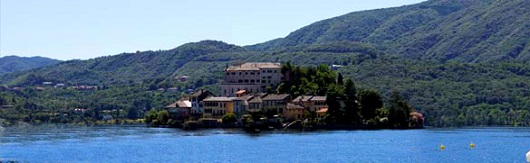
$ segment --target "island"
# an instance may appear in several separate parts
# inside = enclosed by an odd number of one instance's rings
[[[152,110],[145,114],[145,122],[154,127],[175,127],[187,129],[227,127],[240,127],[251,132],[258,132],[262,130],[277,129],[408,129],[423,128],[424,116],[420,113],[415,111],[396,91],[392,92],[385,108],[381,95],[376,90],[364,89],[358,91],[352,79],[345,79],[341,74],[334,71],[334,65],[319,65],[315,67],[303,67],[295,66],[288,62],[284,63],[260,62],[247,62],[224,68],[224,74],[220,87],[220,95],[216,95],[209,90],[200,90],[185,95],[161,110]]]

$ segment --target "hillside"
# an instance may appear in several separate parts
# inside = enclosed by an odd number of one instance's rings
[[[8,74],[0,79],[0,82],[6,83],[10,85],[17,85],[21,86],[38,84],[44,81],[58,82],[70,84],[103,85],[138,83],[144,80],[162,77],[167,78],[174,72],[187,63],[197,57],[208,54],[227,52],[236,53],[245,51],[243,48],[217,41],[203,41],[195,43],[189,43],[170,50],[148,51],[132,53],[126,53],[86,60],[74,60],[62,62],[52,67],[46,67],[35,71],[12,74]]]
[[[267,42],[246,47],[246,48],[261,51],[273,49],[280,49],[288,46],[292,46],[341,41],[354,41],[370,44],[388,53],[401,58],[428,60],[434,60],[442,62],[450,61],[479,62],[516,60],[521,61],[530,61],[530,46],[526,46],[530,36],[530,1],[522,0],[505,1],[497,0],[431,0],[418,4],[393,8],[355,12],[314,23],[293,32],[284,38],[275,39]]]
[[[38,68],[46,66],[55,64],[61,62],[58,60],[41,57],[26,57],[10,56],[0,57],[0,76],[4,74],[15,72],[18,72],[26,70]]]

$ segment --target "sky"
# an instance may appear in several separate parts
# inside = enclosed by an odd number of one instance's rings
[[[12,55],[23,56],[40,56],[63,60],[78,59],[86,59],[129,52],[152,50],[165,50],[174,48],[186,43],[210,39],[243,46],[264,42],[272,39],[284,37],[290,33],[302,27],[321,20],[357,11],[400,6],[422,2],[423,0],[274,0],[261,1],[239,0],[83,0],[0,0],[0,57]]]

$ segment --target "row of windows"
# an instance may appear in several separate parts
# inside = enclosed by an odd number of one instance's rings
[[[315,105],[326,105],[325,101],[315,101]]]
[[[204,102],[204,106],[210,106],[210,107],[214,106],[225,107],[226,105],[226,103],[212,102]]]
[[[264,70],[261,72],[266,73],[278,73],[278,70]],[[248,73],[250,72],[245,72],[244,74],[247,75],[257,75],[255,74],[260,75],[260,72],[252,72]],[[236,75],[236,72],[227,72],[226,75]],[[240,72],[237,74],[242,75],[243,75],[243,73],[244,72]]]
[[[256,72],[252,72],[248,73],[250,72],[245,72],[244,74],[246,75],[250,75],[248,74],[253,75],[257,75],[255,74],[260,75],[260,72],[254,73]],[[227,72],[226,75],[236,75],[236,73],[234,72],[230,72],[232,73]],[[243,74],[242,72],[237,73],[240,75],[244,75]]]
[[[210,113],[214,115],[224,115],[225,113],[225,111],[223,110],[218,110],[208,109],[204,109],[205,114],[206,113]]]
[[[266,73],[270,73],[275,72],[273,73],[278,73],[278,71],[276,70],[264,70],[261,72]]]

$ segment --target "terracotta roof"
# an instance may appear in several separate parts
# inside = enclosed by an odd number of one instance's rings
[[[301,95],[303,96],[299,96],[294,99],[293,102],[297,102],[301,101],[305,102],[309,100],[312,96],[307,96]]]
[[[315,112],[317,113],[326,113],[328,110],[328,108],[322,108],[319,110]]]
[[[303,96],[299,96],[292,101],[294,102],[298,102],[303,101],[301,102],[314,101],[326,101],[326,96],[313,96],[301,95]]]
[[[260,96],[255,96],[248,102],[251,103],[262,103],[262,100]]]
[[[178,102],[174,102],[174,103],[167,105],[166,108],[176,108],[178,104],[176,103]]]
[[[233,97],[209,97],[203,100],[204,101],[208,101],[215,102],[213,101],[222,102],[231,101],[235,98]]]
[[[262,62],[249,62],[240,65],[234,66],[230,66],[232,67],[227,68],[227,71],[240,70],[258,70],[262,68],[281,68],[281,64],[280,63]]]
[[[287,94],[269,94],[263,98],[263,101],[272,100],[283,100],[289,97],[291,95]]]
[[[194,92],[193,92],[190,94],[188,95],[191,97],[197,97],[204,93],[210,94],[213,95],[210,91],[206,90],[198,90]]]
[[[247,91],[245,90],[240,90],[235,93],[237,94],[239,94],[237,95],[245,93]]]
[[[168,108],[176,108],[178,107],[183,108],[187,108],[191,107],[191,102],[187,100],[181,101],[183,100],[180,100],[167,106],[165,107]]]
[[[287,104],[287,109],[304,109],[304,107],[296,104],[290,103]]]
[[[314,96],[309,100],[312,101],[325,101],[326,100],[326,96]]]

